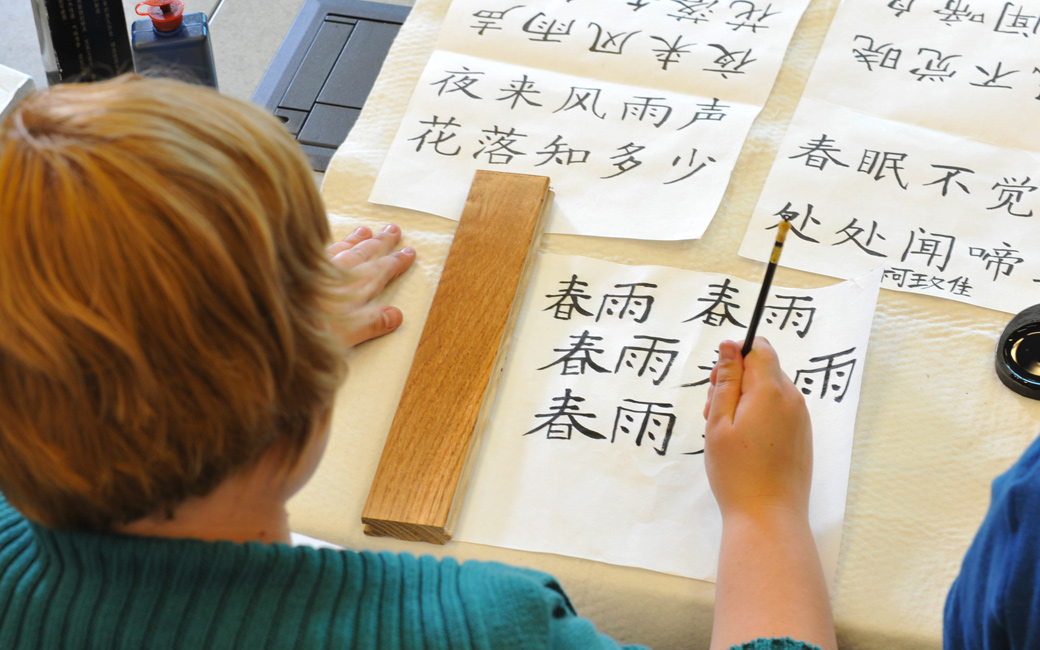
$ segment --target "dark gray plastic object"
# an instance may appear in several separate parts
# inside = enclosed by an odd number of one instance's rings
[[[264,106],[280,119],[306,153],[313,169],[324,172],[335,151],[344,140],[356,121],[399,29],[409,12],[410,7],[357,0],[307,0],[299,12],[252,98],[253,102]]]

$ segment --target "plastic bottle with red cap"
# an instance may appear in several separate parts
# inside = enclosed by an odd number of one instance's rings
[[[136,14],[149,17],[132,23],[131,40],[135,69],[140,75],[170,77],[193,83],[218,88],[210,41],[207,17],[202,12],[184,13],[185,5],[182,0],[145,0],[136,5]]]

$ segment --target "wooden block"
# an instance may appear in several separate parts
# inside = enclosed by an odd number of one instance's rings
[[[549,178],[478,170],[468,196],[362,516],[366,534],[442,544],[450,540],[479,440],[483,433],[541,232],[549,203]]]

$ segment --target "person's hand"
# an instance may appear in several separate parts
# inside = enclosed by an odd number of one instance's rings
[[[403,313],[397,307],[369,305],[369,302],[393,280],[407,269],[416,258],[415,250],[409,247],[394,251],[401,238],[401,229],[392,224],[375,234],[367,226],[361,226],[343,240],[334,243],[327,248],[327,253],[335,266],[350,271],[347,282],[343,288],[344,301],[337,308],[342,311],[344,317],[337,319],[337,330],[346,345],[353,346],[393,331],[403,322]]]
[[[807,515],[812,472],[812,443],[810,419],[802,395],[780,368],[776,353],[765,338],[757,337],[747,357],[741,357],[739,344],[726,340],[719,345],[719,359],[711,375],[711,385],[705,410],[705,463],[709,482],[722,514],[723,527],[719,555],[711,650],[721,650],[741,645],[753,639],[790,637],[829,650],[837,647],[826,582]]]
[[[705,461],[708,480],[724,518],[731,513],[755,514],[774,509],[786,510],[799,517],[807,517],[812,471],[812,442],[810,418],[803,397],[781,368],[775,351],[765,338],[757,337],[750,353],[742,359],[739,345],[729,340],[719,345],[719,359],[712,372],[704,416],[707,421],[705,433]]]

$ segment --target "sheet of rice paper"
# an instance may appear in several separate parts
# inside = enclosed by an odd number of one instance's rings
[[[703,409],[720,340],[744,340],[761,284],[742,278],[656,266],[630,266],[577,256],[545,254],[538,256],[454,539],[519,549],[567,555],[714,581],[721,538],[721,518],[705,474]],[[811,524],[827,575],[833,579],[840,545],[859,392],[881,273],[880,267],[865,276],[819,289],[770,288],[757,334],[767,337],[779,354],[782,367],[806,398],[814,429],[814,470],[810,511]]]
[[[839,8],[750,221],[739,254],[764,261],[779,217],[793,222],[792,236],[812,245],[783,256],[782,265],[841,278],[852,277],[884,263],[883,288],[923,294],[1014,313],[1034,303],[1040,280],[1040,190],[1040,101],[1040,2],[970,2],[938,0],[846,0]]]
[[[809,1],[805,0],[531,0],[454,0],[447,15],[437,45],[421,77],[371,193],[370,201],[418,210],[458,220],[476,169],[550,176],[556,194],[546,232],[654,240],[699,239],[716,212],[748,132],[770,92],[793,33]]]

